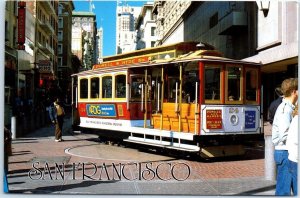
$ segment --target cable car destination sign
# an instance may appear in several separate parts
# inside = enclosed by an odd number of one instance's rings
[[[142,56],[140,57],[130,58],[117,60],[113,61],[109,61],[99,64],[93,66],[93,70],[105,67],[117,66],[126,65],[141,63],[149,62],[150,58],[149,56]]]

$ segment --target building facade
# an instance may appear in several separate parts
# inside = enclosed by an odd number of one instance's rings
[[[230,58],[241,59],[255,53],[255,36],[254,32],[256,27],[256,6],[255,2],[234,2],[230,1],[228,2],[182,1],[159,1],[155,3],[154,13],[157,13],[157,26],[158,44],[170,44],[174,42],[193,41],[205,42],[215,47],[227,57]]]
[[[63,98],[65,98],[67,103],[69,102],[68,98],[70,98],[71,92],[71,74],[73,74],[72,61],[72,51],[71,47],[72,31],[72,13],[74,9],[74,5],[72,1],[59,1],[58,12],[58,63],[57,70],[58,76],[59,86],[64,94]]]
[[[97,31],[97,46],[98,44],[96,53],[97,55],[97,63],[102,63],[103,61],[103,32],[104,34],[103,29],[101,26]]]
[[[13,114],[12,109],[14,102],[14,98],[20,93],[17,86],[18,76],[18,53],[16,49],[17,22],[17,11],[18,7],[17,2],[11,1],[7,1],[5,7],[5,78],[5,105],[4,120],[4,124],[6,125],[10,124],[10,118]]]
[[[152,13],[153,7],[153,2],[147,2],[142,8],[141,12],[137,20],[136,26],[135,28],[137,33],[136,38],[136,50],[147,48],[154,47],[157,39],[156,34],[156,24],[154,18],[154,14]]]
[[[116,16],[116,53],[119,54],[135,50],[136,46],[136,37],[135,24],[140,13],[141,9],[141,7],[132,7],[127,5],[123,6],[124,5],[117,5]]]
[[[261,69],[262,73],[262,83],[264,87],[264,94],[263,92],[264,100],[263,99],[264,105],[266,108],[272,101],[278,97],[275,92],[275,88],[279,86],[284,79],[294,77],[298,77],[298,72],[299,36],[299,13],[299,3],[292,1],[267,1],[264,5],[262,1],[257,3],[257,31],[254,33],[257,34],[256,45],[256,53],[244,59],[244,60],[249,61],[260,62],[263,64]]]
[[[262,85],[264,86],[263,99],[264,115],[266,116],[268,106],[273,99],[277,97],[273,90],[286,78],[297,76],[298,70],[298,25],[298,3],[289,1],[277,1],[273,2],[269,1],[230,1],[226,2],[218,1],[154,1],[154,7],[153,12],[156,16],[157,32],[158,39],[156,45],[164,45],[177,42],[186,41],[192,41],[205,42],[212,45],[226,57],[236,59],[240,59],[262,63]],[[262,7],[265,2],[267,3],[266,7]]]
[[[96,51],[97,47],[96,36],[97,32],[96,15],[92,12],[77,12],[73,11],[72,16],[72,50],[73,54],[77,55],[81,62],[84,69],[91,69],[93,65],[97,62],[96,58],[97,56]]]
[[[183,21],[184,17],[185,16],[183,16],[187,9],[191,6],[192,2],[191,0],[182,0],[180,1],[154,1],[154,5],[153,12],[155,16],[154,17],[156,21],[156,26],[157,26],[156,30],[157,40],[155,45],[157,46],[167,44],[184,41],[184,36],[182,19]],[[171,38],[170,35],[174,35]],[[171,40],[174,39],[176,40]]]
[[[50,90],[56,90],[58,82],[57,73],[58,58],[57,54],[58,38],[57,36],[58,32],[58,0],[46,1],[40,1],[36,0],[26,2],[29,12],[33,15],[35,23],[34,24],[35,34],[34,32],[35,39],[33,51],[34,55],[34,61],[30,62],[30,66],[33,71],[34,75],[34,86],[33,101],[36,106],[45,101],[48,96]]]

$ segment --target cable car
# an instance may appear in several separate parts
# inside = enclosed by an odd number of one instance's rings
[[[213,157],[235,155],[240,155],[244,154],[243,141],[254,139],[262,136],[261,125],[261,99],[260,64],[225,58],[213,46],[202,43],[200,47],[197,42],[182,42],[175,44],[151,48],[113,56],[105,57],[103,63],[94,65],[92,69],[74,74],[72,80],[73,88],[72,97],[74,124],[84,130],[95,130],[103,136],[118,138],[122,141],[145,146],[197,153],[205,157]]]

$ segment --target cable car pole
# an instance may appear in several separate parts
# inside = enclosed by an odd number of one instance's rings
[[[160,126],[160,130],[164,129],[163,128],[163,107],[164,91],[164,69],[162,65],[161,76],[161,111]]]
[[[145,86],[144,90],[145,94],[144,93],[145,98],[144,101],[145,99],[144,106],[145,104],[144,113],[144,128],[148,127],[147,126],[147,108],[148,96],[147,92],[148,94],[148,84],[147,73],[147,69],[145,69]]]
[[[182,64],[180,64],[179,67],[180,72],[179,76],[180,74],[179,79],[180,79],[179,88],[179,103],[178,114],[179,124],[179,128],[178,130],[180,133],[182,128],[181,123],[182,125],[181,120],[181,111],[182,107],[181,109],[182,105]],[[180,138],[179,140],[179,145],[180,143]]]

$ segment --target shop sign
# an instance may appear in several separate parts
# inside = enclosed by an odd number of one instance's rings
[[[39,72],[42,73],[51,73],[51,62],[48,60],[40,60],[38,64]]]
[[[222,129],[222,110],[206,110],[206,128],[209,129]]]
[[[17,3],[19,7],[18,10],[18,50],[25,50],[25,44],[24,46],[25,41],[25,37],[26,21],[26,2],[21,1]]]

